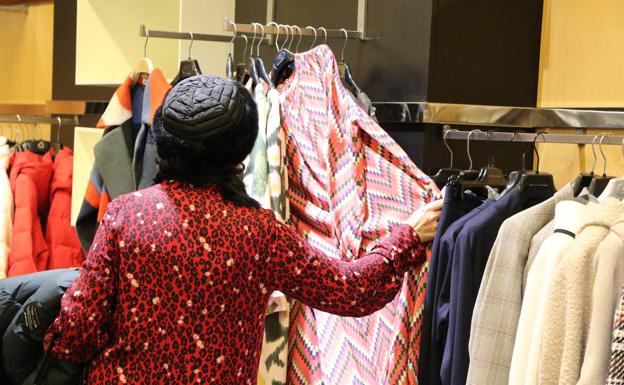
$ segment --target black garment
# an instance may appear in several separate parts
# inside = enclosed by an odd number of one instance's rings
[[[0,324],[3,328],[2,349],[2,366],[4,370],[4,376],[2,384],[14,384],[21,385],[32,384],[43,355],[43,342],[46,331],[59,313],[61,298],[67,289],[80,273],[80,269],[58,269],[0,280]],[[55,378],[47,379],[46,383],[70,385],[77,382],[69,382],[68,378],[78,380],[82,371],[82,366],[61,362],[51,362],[49,373],[55,373]]]
[[[438,339],[438,333],[433,329],[435,324],[433,320],[437,318],[432,314],[436,311],[435,302],[436,287],[439,291],[447,266],[448,258],[441,251],[441,238],[451,224],[483,203],[481,199],[471,194],[465,194],[463,200],[458,193],[459,187],[457,183],[449,183],[446,187],[446,191],[441,215],[435,237],[433,242],[429,268],[424,310],[419,363],[419,384],[440,384],[439,371],[441,361],[441,350],[432,357],[432,343],[440,347],[444,347],[444,341],[432,341]],[[435,373],[430,372],[435,367]]]

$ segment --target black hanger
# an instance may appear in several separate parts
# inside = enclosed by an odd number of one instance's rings
[[[517,177],[514,178],[515,182],[509,185],[508,188],[498,197],[500,198],[513,189],[519,191],[522,205],[526,208],[530,207],[552,197],[556,191],[552,174],[539,171],[540,161],[540,157],[535,144],[538,137],[544,134],[538,133],[523,154],[523,170],[517,173]],[[537,158],[536,171],[529,171],[524,169],[527,151],[532,144],[534,153]]]
[[[231,48],[227,55],[226,62],[226,75],[227,79],[231,80],[235,80],[235,68],[233,56],[234,46],[234,41],[237,36],[237,29],[236,25],[232,20],[226,19],[232,26],[234,32],[230,44]]]
[[[606,173],[607,164],[607,160],[602,148],[602,141],[609,134],[602,134],[599,143],[599,149],[604,162],[604,166],[602,175],[598,176],[594,176],[588,188],[591,195],[598,197],[604,190],[607,186],[610,180],[614,178],[613,176],[608,176]]]
[[[254,58],[256,71],[258,77],[264,81],[270,88],[274,88],[274,85],[269,76],[266,70],[263,62],[259,55],[260,45],[264,39],[265,33],[264,26],[258,22],[258,26],[261,28],[262,34],[256,49],[256,57]],[[253,50],[253,44],[252,47]]]
[[[469,132],[466,143],[468,159],[469,159],[469,165],[468,169],[462,170],[459,175],[459,180],[467,182],[472,181],[477,182],[480,172],[480,170],[473,169],[473,162],[472,157],[470,151],[470,141],[471,135],[478,132],[482,134],[482,130],[476,129]],[[476,183],[472,185],[475,187],[483,187],[486,185],[482,183]]]
[[[54,149],[55,153],[58,153],[63,147],[62,143],[60,141],[60,133],[62,125],[62,121],[60,117],[57,116],[56,119],[57,119],[58,125],[56,131],[56,139],[54,143]]]
[[[507,180],[502,170],[494,166],[494,157],[492,153],[491,146],[491,141],[492,131],[490,130],[487,134],[486,139],[486,143],[488,154],[488,162],[486,166],[481,169],[480,174],[477,180],[484,182],[487,185],[494,188],[505,188],[507,185]]]
[[[431,176],[431,178],[436,184],[440,188],[444,187],[448,183],[450,176],[457,176],[461,170],[453,167],[454,154],[447,142],[447,136],[450,131],[457,131],[453,129],[449,129],[444,132],[443,137],[443,142],[450,154],[450,164],[448,168],[443,168],[439,169],[435,175]]]
[[[20,145],[22,150],[27,150],[34,153],[41,155],[45,154],[49,151],[51,147],[51,142],[41,139],[41,134],[39,139],[30,139],[22,141]],[[21,122],[21,118],[17,115],[19,121]]]
[[[201,75],[202,73],[197,60],[191,58],[191,50],[193,43],[193,35],[191,31],[189,33],[191,40],[189,47],[188,59],[180,62],[179,70],[177,74],[171,83],[173,85],[174,85],[187,78],[198,75]]]
[[[272,85],[276,86],[286,79],[288,79],[294,70],[295,54],[285,48],[288,38],[288,33],[281,50],[278,44],[279,33],[279,29],[281,25],[277,25],[278,32],[275,39],[275,43],[278,53],[273,63]],[[289,27],[284,26],[287,32]]]
[[[250,76],[247,70],[247,66],[244,61],[246,57],[248,42],[248,38],[244,35],[240,35],[245,41],[245,46],[242,57],[243,57],[243,62],[236,64],[234,77],[237,82],[244,84],[246,83]]]
[[[595,175],[594,172],[597,159],[594,146],[597,139],[601,135],[596,135],[592,141],[592,147],[593,159],[594,157],[592,168],[590,173],[582,173],[584,172],[579,173],[573,182],[572,181],[573,194],[576,198],[580,194],[583,189],[589,187]]]

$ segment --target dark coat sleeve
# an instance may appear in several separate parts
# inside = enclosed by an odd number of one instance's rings
[[[43,341],[45,333],[56,317],[59,312],[61,298],[70,285],[81,274],[79,269],[50,270],[44,277],[35,277],[38,275],[32,273],[33,279],[41,283],[37,289],[23,304],[7,328],[2,339],[3,362],[6,373],[13,383],[20,384],[33,372],[43,352]]]

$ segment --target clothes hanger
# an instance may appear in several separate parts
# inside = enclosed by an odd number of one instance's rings
[[[270,88],[275,88],[265,68],[263,61],[260,57],[259,53],[261,44],[264,39],[265,35],[265,30],[262,24],[258,23],[258,27],[262,30],[262,35],[258,43],[256,50],[256,56],[254,60],[257,74],[259,78],[263,80]],[[253,44],[252,47],[253,50]]]
[[[57,116],[56,118],[57,120],[56,139],[54,145],[55,154],[56,153],[58,153],[63,147],[63,146],[60,140],[60,133],[62,126],[62,122],[61,118]]]
[[[32,139],[24,140],[21,144],[21,148],[37,154],[42,155],[49,151],[51,145],[49,141],[43,140],[41,130],[35,123],[33,126]],[[18,121],[21,122],[21,118],[19,114],[16,114]],[[39,131],[38,136],[36,131]]]
[[[436,184],[440,188],[444,187],[448,182],[450,177],[459,175],[461,170],[453,167],[454,162],[454,154],[452,150],[448,144],[447,139],[449,132],[458,130],[451,128],[444,132],[443,139],[444,144],[450,154],[450,163],[448,168],[443,168],[439,169],[435,175],[431,176],[431,178]]]
[[[304,28],[312,30],[314,33],[314,38],[311,45],[309,49],[312,49],[314,46],[316,42],[317,38],[317,32],[316,28],[315,28],[311,26],[307,26]]]
[[[145,32],[146,36],[144,46],[144,54],[142,58],[140,58],[135,66],[134,72],[144,80],[148,78],[152,71],[154,66],[151,59],[147,57],[146,51],[149,38],[149,31],[146,27]]]
[[[323,43],[320,44],[325,44],[327,43],[328,33],[327,35],[327,30],[323,27],[319,27],[318,29],[322,31],[323,31],[324,35],[324,39]]]
[[[188,51],[188,59],[180,62],[179,70],[176,76],[170,84],[174,85],[187,78],[198,75],[202,74],[198,61],[191,58],[191,51],[194,40],[192,32],[189,32],[190,40]]]
[[[604,190],[600,195],[598,199],[600,201],[602,201],[608,197],[612,197],[620,200],[624,199],[624,177],[615,178],[610,180]],[[624,156],[624,138],[621,145],[622,152]]]
[[[572,181],[573,194],[576,198],[580,194],[583,189],[589,187],[594,177],[595,165],[596,165],[597,157],[594,146],[596,141],[601,135],[595,135],[592,141],[592,145],[593,161],[592,168],[590,173],[582,173],[584,172],[579,173],[573,182]]]
[[[477,180],[482,182],[491,187],[504,189],[507,185],[507,180],[502,170],[494,166],[494,158],[492,154],[491,145],[491,141],[492,131],[490,130],[487,134],[486,139],[486,143],[488,155],[488,162],[486,166],[481,169],[479,176]]]
[[[536,147],[537,138],[541,136],[544,137],[544,133],[538,133],[527,148],[527,151],[532,144],[534,154],[537,158],[536,171],[529,171],[524,169],[526,154],[526,150],[523,154],[523,170],[518,176],[515,183],[509,187],[498,197],[499,199],[513,189],[515,189],[519,192],[521,204],[524,208],[528,208],[553,196],[556,191],[552,174],[540,171],[540,157]]]
[[[298,33],[298,41],[296,46],[295,47],[295,53],[299,53],[299,48],[301,41],[303,37],[301,28],[299,26],[295,25],[294,24],[293,28],[297,29]]]
[[[235,23],[229,19],[225,20],[232,25],[233,30],[233,34],[232,38],[230,42],[230,52],[228,52],[226,60],[226,77],[230,80],[235,80],[234,67],[235,67],[233,58],[234,42],[237,36],[237,28]]]
[[[256,63],[253,56],[253,50],[257,34],[257,29],[258,23],[252,23],[253,29],[253,36],[251,44],[250,54],[247,60],[247,71],[249,74],[249,76],[252,80],[252,85],[255,85],[259,83],[258,73],[256,67]],[[279,35],[279,29],[278,32]]]
[[[240,83],[245,84],[249,78],[249,72],[247,71],[247,67],[245,63],[244,63],[246,56],[248,44],[248,39],[246,35],[242,35],[239,37],[245,40],[245,45],[242,57],[244,62],[236,64],[236,69],[235,80]]]
[[[469,165],[468,169],[461,170],[458,176],[460,181],[476,181],[479,175],[479,171],[473,169],[473,162],[470,150],[470,139],[473,134],[478,132],[480,133],[484,132],[478,129],[476,129],[469,132],[466,143],[467,154],[469,161]]]
[[[599,143],[599,149],[604,162],[603,173],[601,176],[594,176],[588,188],[590,194],[596,197],[600,196],[603,191],[604,191],[610,180],[614,178],[613,176],[608,176],[606,173],[607,163],[607,159],[602,147],[602,140],[609,134],[602,134]]]
[[[362,93],[360,87],[358,86],[353,78],[349,65],[345,62],[344,57],[344,52],[347,45],[348,39],[348,31],[344,28],[339,29],[344,33],[345,39],[341,50],[341,54],[340,61],[338,64],[338,68],[341,80],[346,87],[355,95]]]
[[[284,43],[281,48],[277,47],[277,37],[276,40],[276,48],[278,48],[278,54],[273,63],[273,72],[272,83],[275,87],[284,80],[289,78],[292,73],[294,69],[295,55],[285,47],[288,40],[288,33],[289,29],[285,26],[282,25],[285,29],[287,35]],[[279,25],[278,30],[279,32]]]

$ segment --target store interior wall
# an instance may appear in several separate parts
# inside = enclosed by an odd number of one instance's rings
[[[32,4],[26,6],[8,7],[0,9],[0,104],[42,104],[52,98],[52,77],[54,6],[51,2]],[[5,135],[13,139],[29,135],[38,136],[48,140],[50,134],[50,126],[41,124],[36,126],[32,125],[25,127],[0,123],[0,135]]]
[[[624,22],[624,2],[617,0],[604,0],[597,2],[581,0],[544,0],[540,70],[537,99],[539,107],[595,108],[624,109]],[[590,144],[580,146],[556,144],[540,145],[541,168],[554,174],[557,187],[573,179],[580,171],[590,172],[595,161]],[[624,158],[621,146],[603,146],[603,151],[607,160],[607,175],[620,176],[624,171]],[[598,145],[595,145],[597,160],[595,169],[596,173],[602,174],[604,162]],[[619,130],[603,131],[590,129],[585,131],[589,135],[597,135],[604,132],[615,134],[622,134]],[[550,129],[550,133],[579,133],[575,130]]]

